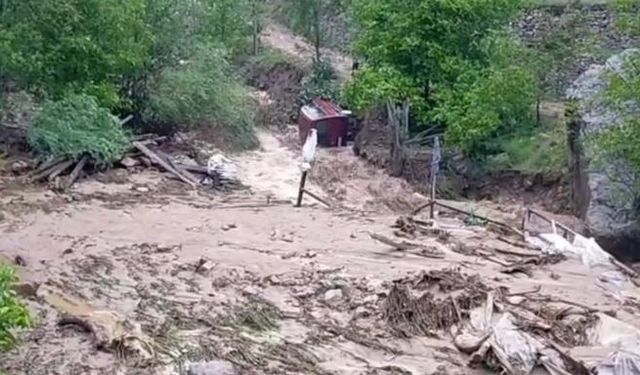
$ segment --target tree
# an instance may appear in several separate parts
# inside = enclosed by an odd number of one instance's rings
[[[347,90],[348,100],[358,109],[391,99],[397,101],[410,100],[412,110],[413,128],[436,125],[445,126],[447,140],[460,146],[470,154],[478,155],[496,147],[487,147],[487,143],[505,133],[513,133],[518,127],[530,124],[530,111],[535,102],[536,85],[534,71],[528,67],[525,47],[504,31],[525,2],[520,0],[401,0],[352,0],[351,11],[359,32],[355,44],[355,51],[363,59],[365,66]]]
[[[55,97],[60,97],[69,92],[82,92],[97,96],[104,105],[114,107],[119,101],[119,84],[122,77],[138,68],[145,60],[152,38],[144,19],[145,11],[145,0],[5,0],[0,15],[0,81],[9,79],[23,87],[35,90],[42,90]]]
[[[327,1],[319,0],[284,0],[285,14],[289,17],[292,28],[301,34],[306,38],[312,40],[315,48],[316,61],[321,61],[321,47],[323,40],[322,19],[324,10],[329,9],[330,5]]]

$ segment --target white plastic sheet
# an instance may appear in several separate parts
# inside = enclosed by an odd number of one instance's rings
[[[552,233],[543,233],[533,237],[528,237],[527,241],[531,244],[541,249],[543,252],[555,254],[564,254],[568,256],[573,256],[579,258],[586,266],[591,267],[603,264],[607,265],[610,264],[611,255],[604,251],[593,238],[587,238],[579,234],[575,233],[573,242],[571,242],[557,233],[555,223],[552,223]]]
[[[315,157],[316,150],[317,146],[317,133],[316,129],[311,129],[303,147],[302,152],[303,160],[301,168],[303,171],[307,171],[311,169],[311,165]]]
[[[210,175],[219,174],[223,179],[234,180],[236,177],[237,171],[235,166],[231,160],[221,154],[215,154],[210,157],[208,161],[207,170]]]

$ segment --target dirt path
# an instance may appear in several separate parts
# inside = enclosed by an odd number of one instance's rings
[[[261,40],[267,47],[279,50],[287,54],[301,58],[306,62],[310,64],[313,60],[315,56],[315,49],[303,38],[295,35],[284,26],[275,24],[269,24],[261,36]],[[322,48],[321,52],[325,58],[329,60],[335,69],[337,74],[343,82],[350,77],[353,61],[350,57],[344,55],[331,49]]]

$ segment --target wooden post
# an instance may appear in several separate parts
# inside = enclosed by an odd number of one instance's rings
[[[433,169],[432,168],[431,179],[431,192],[430,196],[431,202],[435,202],[436,200],[436,185],[437,177],[436,173],[433,173]],[[430,219],[434,219],[435,217],[435,204],[430,205]]]
[[[296,207],[301,207],[302,203],[303,196],[305,191],[305,187],[308,171],[303,171],[302,173],[299,190],[297,202]]]

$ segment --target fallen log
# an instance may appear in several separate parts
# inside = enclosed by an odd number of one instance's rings
[[[144,154],[148,157],[155,163],[159,165],[167,171],[172,174],[183,182],[189,185],[194,189],[196,188],[197,184],[184,176],[178,171],[165,161],[159,156],[144,145],[142,142],[134,141],[133,146]]]
[[[59,164],[48,171],[48,178],[49,181],[53,181],[57,177],[63,172],[67,170],[69,168],[74,164],[74,160],[67,160],[62,163]],[[41,180],[42,179],[47,176],[46,174]]]
[[[158,151],[157,154],[161,157],[174,169],[182,175],[193,182],[195,184],[199,184],[199,180],[189,172],[181,168],[175,163],[173,161],[171,157],[165,153],[161,151]]]
[[[397,242],[385,236],[370,232],[369,233],[371,238],[400,251],[404,251],[420,247],[418,245],[409,243],[404,241],[402,242]]]
[[[89,158],[85,154],[76,165],[69,176],[66,184],[66,188],[68,188],[72,186],[78,178],[80,174],[88,162]]]

